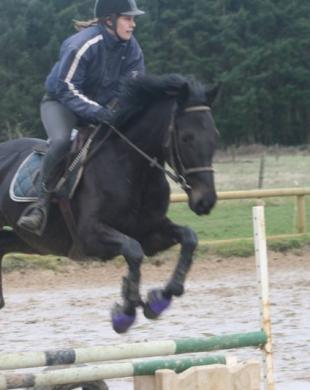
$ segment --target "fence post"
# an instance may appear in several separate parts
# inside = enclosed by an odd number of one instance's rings
[[[271,322],[269,308],[270,308],[269,293],[268,257],[267,254],[266,233],[265,224],[264,206],[257,206],[253,208],[253,220],[254,240],[255,252],[257,275],[257,279],[259,288],[261,307],[261,318],[262,326],[267,336],[267,341],[263,348],[264,354],[264,368],[265,390],[274,390],[273,366],[272,355],[272,343]]]
[[[305,220],[305,196],[303,195],[298,195],[297,198],[297,227],[298,233],[304,234],[306,229],[305,230],[306,225]]]
[[[259,175],[258,182],[258,188],[260,189],[264,188],[263,187],[265,172],[265,154],[262,154],[261,158],[260,159]]]

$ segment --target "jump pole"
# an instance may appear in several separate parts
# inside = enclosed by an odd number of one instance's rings
[[[219,364],[226,364],[226,358],[220,355],[218,356],[205,356],[198,358],[165,359],[147,360],[94,365],[76,366],[69,368],[62,368],[57,370],[43,371],[36,373],[11,373],[0,375],[0,390],[40,387],[44,388],[50,386],[66,384],[79,384],[83,382],[90,382],[98,380],[112,379],[130,377],[150,375],[154,375],[157,370],[164,369],[171,369],[178,373],[182,372],[193,366],[201,366]]]
[[[267,337],[267,341],[263,347],[263,362],[264,378],[265,390],[275,390],[273,372],[272,349],[272,337],[271,328],[269,292],[268,258],[267,254],[266,235],[265,223],[264,206],[257,206],[253,208],[253,220],[254,242],[256,263],[257,279],[260,299],[261,315],[261,319],[262,327]]]
[[[79,364],[109,361],[149,357],[175,355],[191,353],[206,352],[228,349],[251,347],[261,347],[267,342],[267,337],[264,330],[253,332],[228,334],[220,336],[193,338],[188,338],[172,340],[163,340],[135,343],[125,343],[114,346],[102,346],[72,349],[52,350],[41,352],[0,353],[0,370],[4,370],[39,367],[60,365]]]

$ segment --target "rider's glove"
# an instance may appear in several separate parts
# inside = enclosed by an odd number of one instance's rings
[[[113,122],[113,112],[103,107],[102,108],[98,114],[97,117],[99,123],[111,124],[112,126]]]

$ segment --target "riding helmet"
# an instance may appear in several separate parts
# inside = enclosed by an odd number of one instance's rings
[[[116,14],[118,15],[137,16],[144,14],[144,11],[138,9],[137,5],[135,0],[96,0],[94,10],[94,14],[96,18],[104,18]]]

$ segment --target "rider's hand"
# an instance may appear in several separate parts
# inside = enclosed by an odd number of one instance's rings
[[[99,123],[103,123],[113,125],[113,120],[114,116],[112,111],[108,109],[103,109],[98,116],[98,119]]]

